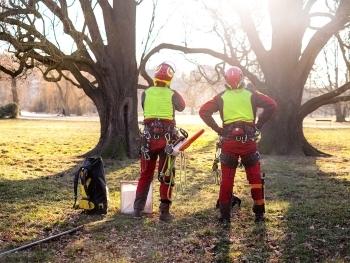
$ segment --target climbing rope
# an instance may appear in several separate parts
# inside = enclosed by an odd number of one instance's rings
[[[165,172],[164,173],[163,168],[160,176],[162,177],[169,177],[169,181],[165,182],[164,178],[163,179],[164,183],[169,185],[167,193],[167,198],[171,201],[176,198],[176,193],[179,191],[184,192],[186,188],[187,181],[186,174],[186,159],[185,154],[184,152],[180,152],[179,157],[180,155],[180,159],[179,172],[177,177],[179,178],[178,183],[175,183],[175,169],[176,157],[168,154],[166,158],[165,163],[167,163],[167,168]],[[173,196],[171,199],[171,187],[174,187]]]
[[[218,143],[217,141],[216,146],[216,150],[215,157],[213,161],[212,169],[214,176],[214,183],[218,185],[220,185],[221,181],[221,172],[218,165],[220,161],[220,157],[222,144],[222,140],[220,136]]]
[[[179,186],[178,188],[176,184],[176,191],[181,190],[181,192],[184,192],[186,189],[187,182],[186,173],[186,161],[185,152],[181,152],[180,155],[180,162],[179,176]]]

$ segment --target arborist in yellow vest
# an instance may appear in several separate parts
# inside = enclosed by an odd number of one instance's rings
[[[256,91],[247,89],[243,80],[243,74],[240,68],[236,67],[232,67],[225,73],[225,84],[226,90],[218,94],[211,100],[205,103],[200,109],[199,114],[204,122],[221,136],[222,141],[220,159],[222,175],[219,196],[219,204],[220,214],[218,218],[219,222],[229,223],[231,216],[231,198],[233,193],[234,179],[239,162],[245,167],[246,176],[251,188],[251,194],[254,202],[253,209],[256,222],[264,221],[265,217],[265,203],[263,189],[263,180],[261,174],[258,146],[256,141],[262,127],[272,116],[275,112],[277,108],[276,102],[272,99],[265,95]],[[215,112],[219,111],[222,122],[222,128],[217,124],[212,116]],[[259,116],[257,121],[256,116],[257,108],[262,108],[263,112]]]
[[[171,221],[174,217],[169,211],[171,203],[171,197],[173,185],[169,178],[160,175],[161,171],[167,170],[166,155],[164,149],[167,144],[172,141],[177,139],[179,135],[175,126],[175,110],[182,112],[185,108],[185,102],[182,97],[177,91],[170,89],[170,84],[173,78],[175,71],[175,66],[170,62],[164,62],[156,68],[154,79],[154,86],[150,87],[143,92],[141,96],[141,102],[144,113],[144,129],[142,133],[141,160],[141,170],[136,193],[136,197],[134,203],[134,211],[131,216],[136,219],[142,218],[142,212],[145,206],[148,194],[158,159],[158,179],[160,182],[160,207],[159,205],[160,213],[159,220],[164,222]]]

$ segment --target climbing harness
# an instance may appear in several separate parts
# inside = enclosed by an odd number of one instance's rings
[[[171,143],[167,143],[165,148],[166,158],[163,164],[161,171],[158,176],[159,181],[169,185],[167,195],[168,200],[172,201],[171,192],[171,188],[175,186],[175,194],[179,190],[184,191],[186,186],[186,168],[185,153],[179,150],[181,146],[186,140],[188,137],[188,133],[181,128],[179,130],[182,135],[183,136],[179,136],[177,131],[177,138]],[[179,173],[178,178],[179,176],[180,185],[175,184],[175,167],[176,157],[180,155],[180,166]],[[182,178],[184,173],[184,179]]]
[[[222,134],[222,137],[226,139],[233,139],[240,142],[245,143],[250,140],[254,141],[258,141],[257,140],[260,133],[256,128],[246,124],[242,122],[236,122],[224,127]]]
[[[140,153],[143,157],[144,161],[149,161],[151,158],[149,151],[151,138],[153,138],[157,140],[162,137],[164,137],[168,143],[170,142],[172,138],[176,138],[178,137],[178,133],[176,128],[172,125],[167,124],[163,123],[159,118],[147,124],[141,123],[145,126],[142,132],[140,130],[141,140]],[[145,165],[142,162],[141,166],[144,168]]]
[[[184,150],[188,148],[191,144],[194,141],[204,132],[204,128],[188,139],[188,134],[184,129],[180,128],[179,129],[172,125],[166,124],[159,119],[157,119],[144,125],[144,131],[140,131],[141,139],[140,156],[142,156],[141,161],[141,170],[144,171],[148,165],[148,161],[152,159],[154,155],[150,151],[150,141],[152,137],[157,140],[162,137],[166,139],[166,145],[164,149],[164,155],[159,157],[164,159],[163,165],[158,175],[158,181],[169,185],[167,194],[167,198],[171,201],[171,190],[174,186],[177,193],[178,190],[185,191],[186,185],[186,160]],[[179,179],[179,185],[175,184],[175,165],[178,155],[180,159],[180,165],[178,177]]]

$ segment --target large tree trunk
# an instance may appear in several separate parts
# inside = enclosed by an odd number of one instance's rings
[[[302,122],[306,115],[312,111],[305,108],[301,111],[301,103],[304,85],[306,76],[298,77],[294,74],[293,69],[297,66],[297,61],[292,59],[287,63],[280,64],[277,57],[271,64],[271,66],[265,69],[266,84],[261,91],[265,94],[274,98],[277,104],[277,111],[270,121],[265,124],[262,130],[262,136],[259,142],[259,151],[263,154],[281,155],[310,156],[319,156],[324,154],[308,143],[303,133],[303,127]],[[294,50],[295,53],[298,54],[298,50]],[[290,54],[292,51],[290,48]]]
[[[302,119],[299,118],[294,114],[286,107],[282,105],[279,109],[277,113],[270,122],[269,122],[263,127],[262,132],[261,140],[259,142],[259,151],[261,154],[282,155],[309,156],[329,156],[329,155],[317,149],[310,144],[305,137],[303,131]]]
[[[324,101],[321,97],[315,98],[301,106],[301,96],[303,87],[302,83],[298,83],[296,79],[293,80],[293,77],[289,77],[291,81],[284,82],[277,85],[272,82],[267,85],[271,88],[265,91],[267,95],[272,96],[269,92],[273,92],[277,104],[278,110],[271,120],[264,125],[262,129],[262,136],[259,142],[259,150],[261,154],[282,155],[309,156],[329,156],[329,155],[320,151],[312,146],[305,137],[303,131],[303,120],[312,111],[319,107],[318,104]],[[299,92],[300,96],[291,96],[290,91]],[[276,70],[280,75],[282,73]],[[277,75],[276,78],[278,80]]]
[[[99,154],[104,157],[124,159],[125,157],[132,158],[137,158],[139,153],[140,143],[140,137],[138,129],[137,120],[138,119],[137,112],[136,78],[137,77],[130,77],[129,79],[125,78],[129,83],[122,82],[119,87],[106,83],[104,87],[106,95],[104,99],[100,98],[98,101],[94,100],[98,112],[100,117],[101,133],[98,144],[95,146],[97,147],[87,154]],[[127,85],[130,89],[124,89]],[[114,83],[118,83],[116,80]]]
[[[100,118],[101,132],[98,145],[86,155],[98,154],[103,157],[124,159],[125,157],[132,158],[137,158],[139,154],[140,144],[140,138],[138,126],[137,95],[137,69],[135,45],[136,36],[135,32],[136,22],[136,5],[135,1],[114,1],[113,16],[116,21],[109,21],[115,30],[108,37],[108,44],[105,48],[104,52],[101,56],[97,58],[97,65],[99,69],[95,76],[98,83],[98,89],[93,89],[89,86],[83,86],[85,93],[92,99],[96,106]]]
[[[302,125],[301,121],[296,118],[295,107],[291,101],[286,101],[276,100],[278,106],[278,110],[271,120],[263,127],[261,140],[259,142],[259,151],[263,154],[288,155],[305,155],[302,148],[302,141],[304,140],[304,136],[302,130]]]
[[[307,142],[303,133],[302,122],[305,116],[299,114],[304,86],[313,63],[315,50],[305,50],[303,54],[301,53],[303,36],[308,20],[302,19],[302,13],[303,5],[301,0],[296,1],[288,1],[288,4],[276,1],[269,5],[269,9],[274,38],[272,40],[271,49],[266,53],[259,54],[260,58],[259,62],[265,77],[265,84],[261,88],[263,93],[275,99],[278,108],[276,114],[262,129],[262,138],[259,144],[259,151],[264,154],[287,155],[320,155],[320,153]],[[295,13],[301,16],[299,19],[295,19]],[[288,30],[284,27],[288,24]],[[321,49],[321,45],[317,48]]]

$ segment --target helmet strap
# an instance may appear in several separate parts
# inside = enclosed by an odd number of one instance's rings
[[[160,87],[170,87],[170,85],[167,85],[165,82],[161,81],[156,81],[155,84],[155,86]]]
[[[231,85],[227,83],[225,83],[225,88],[228,90],[232,90],[233,89]]]
[[[245,88],[246,85],[244,81],[242,81],[238,84],[237,89],[241,89]]]
[[[230,85],[231,84],[225,83],[225,88],[229,90],[241,89],[245,88],[246,85],[244,81],[242,81],[236,86],[238,87],[234,88]]]
[[[237,87],[233,88],[230,84],[226,83],[225,84],[226,89],[231,90],[235,90],[243,88],[241,86],[241,84],[238,84]]]

